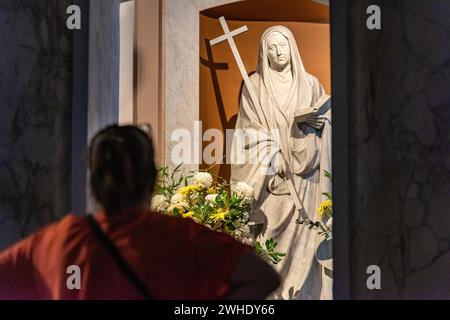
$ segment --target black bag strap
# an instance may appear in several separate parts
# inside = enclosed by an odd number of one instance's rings
[[[85,218],[89,224],[91,228],[110,255],[116,263],[122,272],[125,276],[135,287],[143,297],[147,300],[154,300],[154,299],[148,290],[146,286],[137,275],[131,268],[125,260],[120,252],[117,248],[104,232],[103,232],[93,216],[89,214]]]

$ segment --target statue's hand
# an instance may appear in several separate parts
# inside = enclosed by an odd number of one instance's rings
[[[314,128],[319,130],[322,129],[325,123],[325,116],[321,115],[314,115],[310,117],[309,117],[306,123]]]
[[[288,169],[288,165],[286,160],[284,156],[280,150],[276,158],[275,162],[275,166],[276,174],[281,175],[279,176],[284,177]]]

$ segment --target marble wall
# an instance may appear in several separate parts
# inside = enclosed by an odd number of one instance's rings
[[[97,0],[90,1],[89,40],[89,79],[88,102],[88,140],[100,129],[107,125],[118,122],[119,110],[119,91],[120,49],[120,38],[119,13],[120,0]]]
[[[199,19],[200,11],[213,7],[235,2],[228,0],[192,0],[188,1],[172,0],[164,0],[162,4],[162,66],[163,96],[162,107],[165,114],[164,125],[165,129],[164,156],[165,165],[173,166],[171,159],[171,151],[176,143],[171,141],[172,132],[177,129],[186,128],[194,137],[194,122],[199,120],[199,58],[200,54],[199,37]],[[186,170],[193,170],[198,169],[198,165],[185,165]]]
[[[349,0],[351,7],[349,21],[349,54],[348,58],[350,134],[349,174],[350,264],[350,297],[360,299],[383,299],[450,298],[450,76],[450,2],[442,1],[411,0],[385,1]],[[366,28],[366,8],[372,4],[380,5],[382,17],[382,29],[371,31]],[[373,264],[381,266],[381,290],[368,290],[366,286],[366,267]]]
[[[0,157],[0,250],[68,212],[70,208],[70,147],[71,125],[71,99],[72,63],[70,35],[65,23],[68,0],[1,0],[0,8]]]
[[[117,124],[119,119],[119,88],[120,54],[120,6],[121,0],[97,0],[90,1],[89,14],[89,44],[88,99],[87,124],[87,144],[96,133],[107,125]],[[87,182],[86,189],[86,196],[87,200],[86,211],[90,212],[94,211],[96,207]]]
[[[147,123],[151,125],[152,129],[152,136],[155,148],[156,158],[158,165],[164,163],[164,137],[165,133],[164,122],[164,113],[161,107],[161,69],[161,43],[160,0],[135,0],[136,24],[135,56],[136,72],[136,94],[135,99],[136,119],[138,123]]]
[[[95,208],[87,187],[86,170],[87,147],[90,139],[100,128],[118,121],[119,91],[119,0],[74,1],[82,8],[82,30],[73,33],[66,28],[66,9],[73,2],[68,0],[2,0],[0,4],[0,108],[2,116],[0,120],[0,232],[0,250],[71,211],[80,214]]]

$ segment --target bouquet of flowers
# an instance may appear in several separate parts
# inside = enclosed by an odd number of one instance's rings
[[[180,174],[178,166],[173,173],[169,174],[168,168],[164,168],[160,169],[160,178],[152,202],[152,209],[159,212],[173,216],[188,218],[213,230],[223,232],[228,234],[240,241],[249,244],[251,243],[249,224],[249,214],[254,195],[253,188],[244,182],[240,182],[231,186],[223,182],[215,182],[211,174],[206,172],[196,172],[191,176],[185,176]]]
[[[213,230],[231,235],[235,239],[243,243],[254,246],[256,252],[261,256],[274,263],[278,263],[285,254],[274,251],[277,244],[271,239],[265,243],[265,247],[257,242],[253,242],[249,225],[249,216],[254,198],[254,191],[252,187],[243,181],[231,185],[218,176],[216,182],[209,172],[193,172],[188,176],[181,174],[180,165],[171,173],[167,167],[159,169],[159,177],[152,200],[152,210],[168,215],[192,220]]]

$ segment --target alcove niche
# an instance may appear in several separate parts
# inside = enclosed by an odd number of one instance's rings
[[[231,31],[244,26],[248,26],[248,31],[235,36],[234,40],[248,74],[255,72],[258,58],[259,46],[261,36],[266,29],[274,25],[283,25],[287,27],[293,32],[306,70],[318,78],[325,88],[327,94],[331,94],[330,28],[329,21],[329,6],[308,0],[292,1],[260,0],[256,1],[248,0],[222,5],[207,9],[200,12],[199,23],[199,49],[200,53],[199,68],[199,120],[201,121],[203,137],[211,141],[203,141],[203,151],[210,145],[208,152],[213,149],[213,163],[202,161],[199,169],[205,169],[226,179],[230,178],[230,167],[226,160],[227,149],[231,144],[231,138],[226,139],[226,129],[234,129],[236,121],[243,81],[237,64],[227,41],[211,46],[209,41],[224,34],[219,18],[224,16]],[[223,141],[215,141],[215,138],[204,134],[211,129],[222,131]],[[222,145],[222,148],[213,148],[213,145]]]

